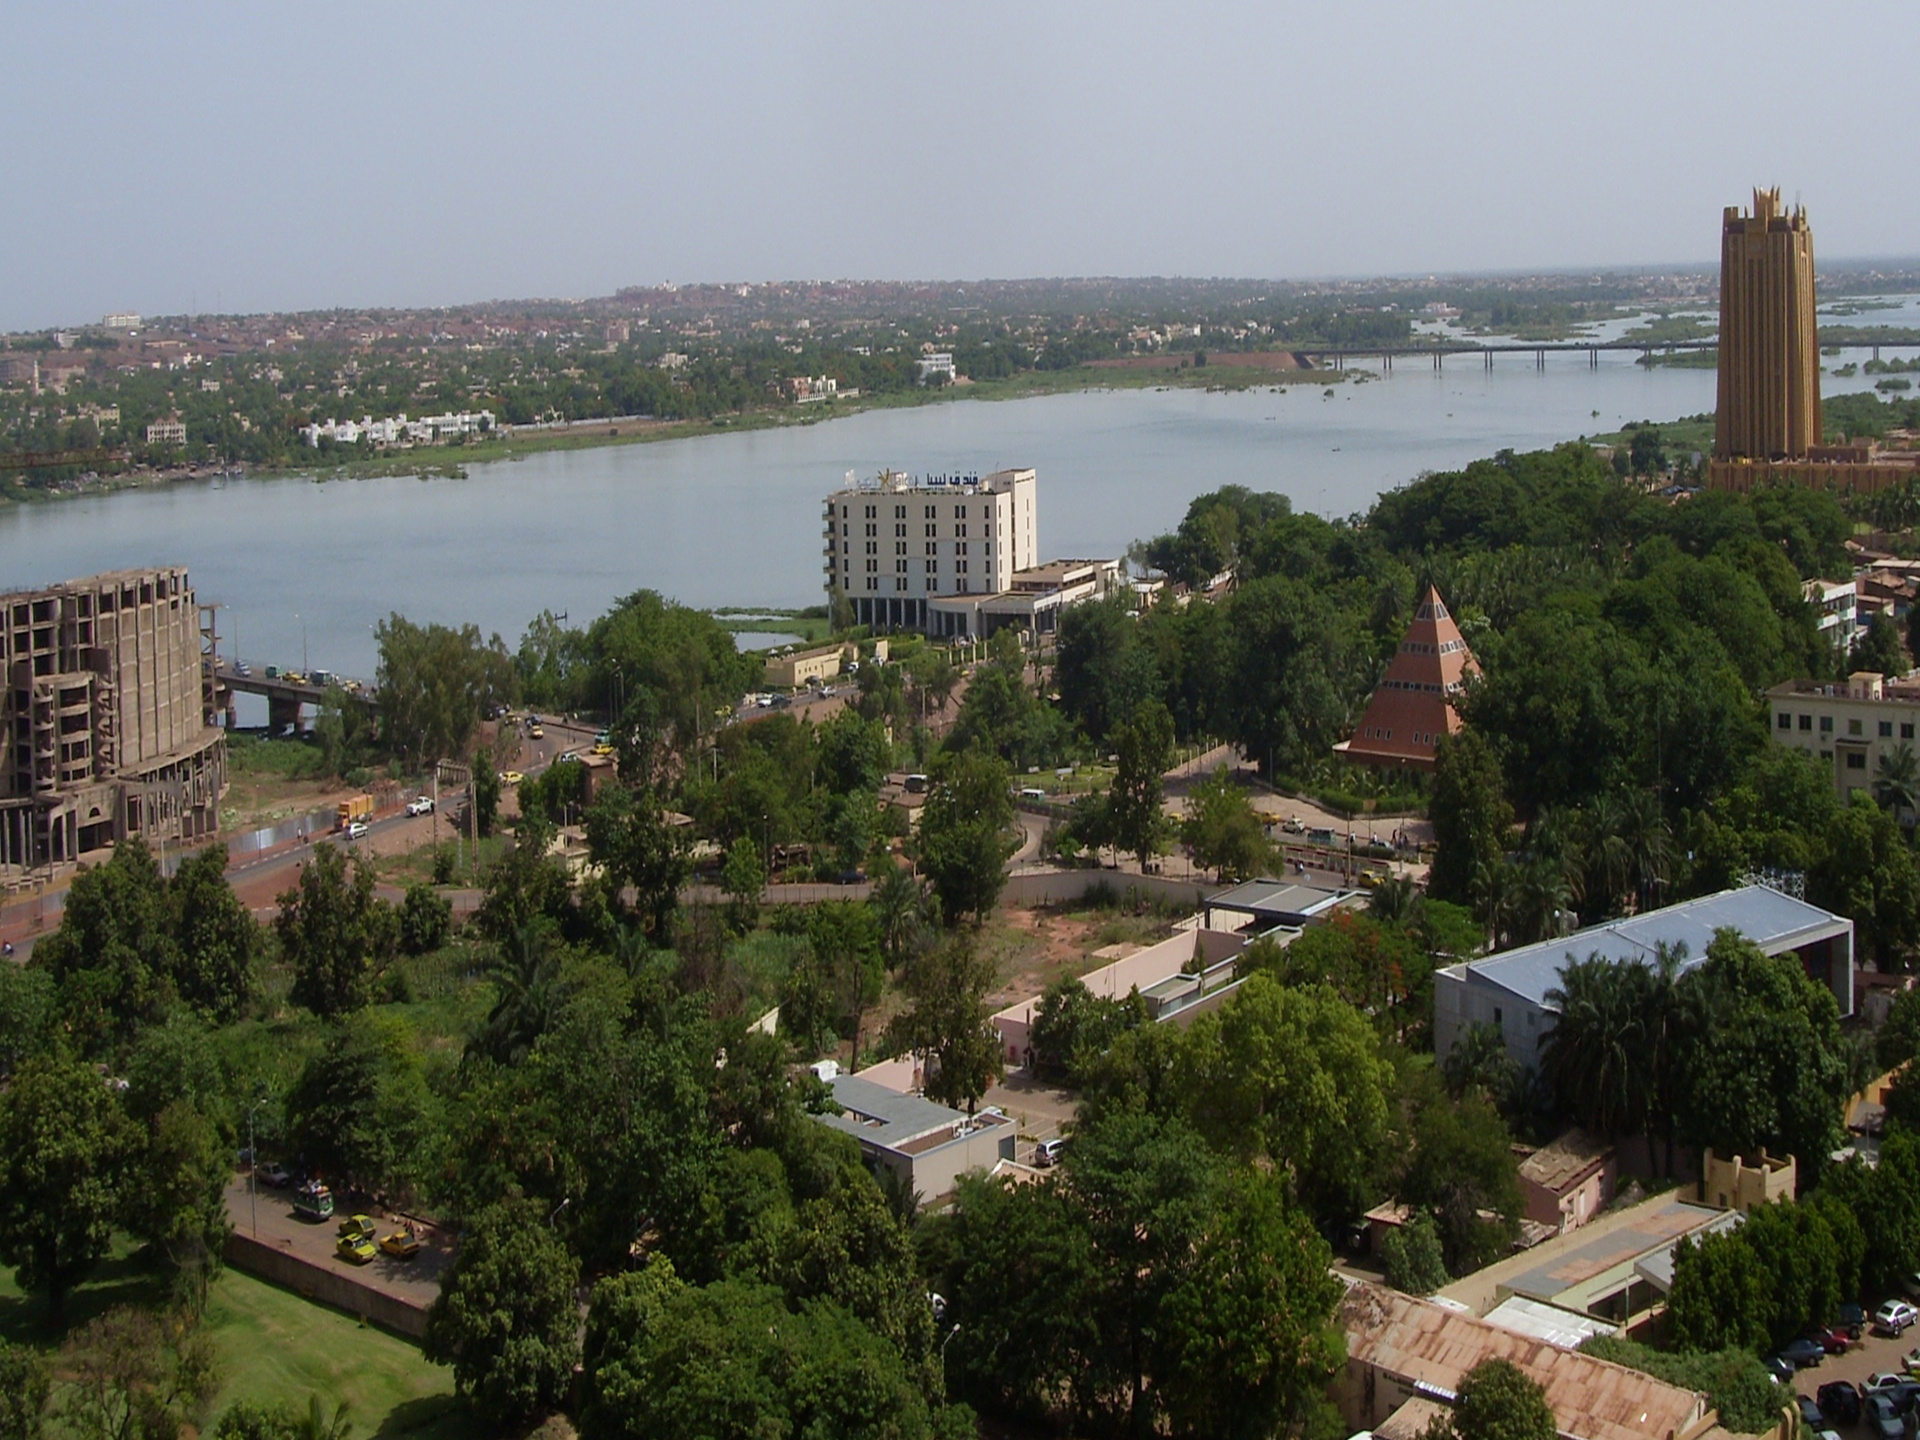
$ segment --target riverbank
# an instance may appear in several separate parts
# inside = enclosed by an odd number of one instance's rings
[[[1025,372],[1006,379],[968,382],[907,392],[678,421],[636,417],[575,422],[563,427],[503,427],[497,437],[423,450],[407,450],[321,465],[310,461],[249,468],[214,466],[131,472],[63,482],[43,489],[10,482],[0,486],[0,504],[30,504],[240,476],[328,481],[400,477],[465,480],[470,466],[549,453],[774,430],[802,429],[868,412],[907,409],[960,401],[1004,401],[1092,391],[1192,389],[1217,393],[1293,386],[1326,387],[1372,376],[1367,370],[1284,369],[1271,365],[1268,354],[1250,354],[1244,364],[1230,351],[1197,366],[1191,357],[1171,357],[1137,368],[1111,368],[1095,363],[1062,370]]]

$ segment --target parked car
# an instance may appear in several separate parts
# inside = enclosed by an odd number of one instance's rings
[[[1839,1307],[1836,1326],[1850,1334],[1855,1341],[1859,1340],[1865,1332],[1867,1318],[1863,1307],[1856,1303],[1848,1302]]]
[[[356,840],[365,836],[369,832],[369,827],[365,821],[359,820],[353,820],[348,823],[345,833],[348,840]]]
[[[383,1238],[379,1248],[386,1254],[395,1258],[406,1260],[414,1258],[421,1250],[421,1243],[416,1236],[406,1231],[397,1231]]]
[[[1888,1300],[1874,1313],[1873,1322],[1875,1327],[1890,1335],[1899,1335],[1920,1319],[1920,1310],[1910,1303],[1898,1300]]]
[[[1833,1381],[1820,1386],[1816,1393],[1816,1399],[1824,1418],[1842,1425],[1851,1426],[1859,1421],[1862,1409],[1861,1393],[1853,1384],[1845,1381]]]
[[[1869,1394],[1863,1411],[1867,1432],[1876,1440],[1905,1440],[1906,1433],[1905,1421],[1888,1397],[1882,1394]]]
[[[1843,1354],[1849,1349],[1854,1339],[1844,1330],[1837,1327],[1828,1327],[1820,1326],[1809,1331],[1808,1339],[1820,1345],[1827,1354]]]
[[[1825,1347],[1817,1340],[1803,1337],[1790,1342],[1780,1349],[1779,1354],[1798,1370],[1818,1365],[1827,1355]]]
[[[1306,833],[1306,826],[1299,819],[1289,816],[1282,823],[1281,827],[1284,833],[1298,835]]]
[[[343,1235],[337,1240],[336,1253],[339,1258],[353,1264],[362,1265],[369,1263],[375,1258],[377,1251],[374,1242],[369,1238],[362,1236],[351,1237]]]
[[[1798,1395],[1796,1399],[1802,1423],[1808,1430],[1816,1432],[1825,1427],[1825,1417],[1816,1401],[1804,1395]]]
[[[1762,1360],[1763,1367],[1773,1379],[1783,1385],[1791,1385],[1797,1372],[1793,1364],[1777,1353],[1765,1356]]]
[[[370,1241],[375,1238],[376,1228],[371,1218],[364,1214],[356,1214],[338,1223],[337,1232],[342,1239],[366,1239]]]
[[[1889,1391],[1908,1382],[1908,1377],[1902,1372],[1873,1372],[1861,1385],[1862,1392],[1870,1395]]]
[[[256,1176],[259,1182],[276,1189],[286,1188],[292,1184],[292,1176],[285,1166],[277,1162],[268,1162],[256,1168]]]
[[[1036,1149],[1034,1160],[1035,1168],[1050,1168],[1058,1163],[1067,1145],[1067,1140],[1063,1137],[1057,1137],[1040,1142]]]
[[[423,795],[410,800],[406,808],[406,813],[410,816],[417,816],[431,814],[434,809],[434,801],[431,796]]]
[[[524,779],[523,773],[516,770],[504,770],[499,772],[499,780],[502,785],[508,787],[518,786]]]
[[[323,1221],[334,1213],[334,1200],[328,1187],[316,1181],[309,1181],[295,1191],[292,1207],[296,1216],[315,1222]]]

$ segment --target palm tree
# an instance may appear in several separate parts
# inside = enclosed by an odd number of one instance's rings
[[[336,1405],[330,1418],[327,1414],[319,1396],[313,1393],[309,1398],[308,1412],[298,1420],[293,1428],[293,1440],[348,1440],[353,1427],[346,1418],[349,1410],[348,1403],[342,1402]]]
[[[1659,796],[1649,789],[1629,792],[1622,805],[1621,831],[1630,861],[1630,872],[1635,888],[1637,908],[1644,911],[1653,904],[1658,888],[1666,882],[1671,858],[1671,832]]]
[[[1877,764],[1873,787],[1874,798],[1904,824],[1909,823],[1908,818],[1920,809],[1920,764],[1911,745],[1903,744],[1894,751],[1882,754]]]
[[[1471,886],[1476,916],[1487,931],[1489,950],[1500,950],[1512,943],[1517,901],[1517,871],[1515,865],[1503,858],[1477,862]]]
[[[906,964],[919,949],[929,926],[928,897],[925,885],[908,871],[889,864],[875,882],[869,900],[879,924],[882,950],[889,969],[897,969]]]
[[[496,1002],[475,1044],[502,1064],[518,1064],[550,1026],[561,1006],[560,961],[554,953],[550,922],[538,918],[519,928],[489,973],[497,989]]]
[[[1559,1103],[1582,1124],[1612,1137],[1644,1133],[1654,1097],[1653,1037],[1646,1005],[1654,972],[1641,961],[1619,962],[1597,954],[1567,963],[1561,973],[1560,984],[1546,993],[1545,1000],[1555,1012],[1555,1021],[1543,1041],[1540,1071]]]
[[[1553,858],[1542,856],[1529,861],[1521,870],[1515,887],[1514,908],[1516,937],[1523,943],[1547,939],[1561,932],[1561,916],[1570,912],[1574,901],[1573,889],[1562,863]]]
[[[1383,922],[1405,926],[1416,924],[1423,898],[1411,877],[1395,877],[1382,881],[1373,891],[1368,902],[1368,910],[1371,917]]]

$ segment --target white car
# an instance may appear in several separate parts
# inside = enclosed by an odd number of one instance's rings
[[[432,797],[423,795],[415,798],[409,802],[406,808],[406,813],[410,816],[418,816],[432,813],[434,809],[434,802]]]
[[[1874,1313],[1873,1320],[1875,1327],[1891,1335],[1898,1335],[1920,1320],[1920,1310],[1910,1303],[1898,1300],[1888,1300]]]
[[[359,820],[349,822],[346,831],[347,840],[355,840],[365,836],[368,832],[369,828],[366,822]]]

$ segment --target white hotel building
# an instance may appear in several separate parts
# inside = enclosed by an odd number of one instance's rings
[[[930,477],[920,481],[890,470],[871,480],[855,482],[827,497],[824,532],[827,588],[838,588],[852,604],[857,623],[878,628],[906,628],[939,633],[976,633],[973,629],[947,630],[931,606],[943,597],[983,597],[1013,590],[1015,572],[1034,568],[1037,557],[1036,472],[1029,468],[978,476]]]

